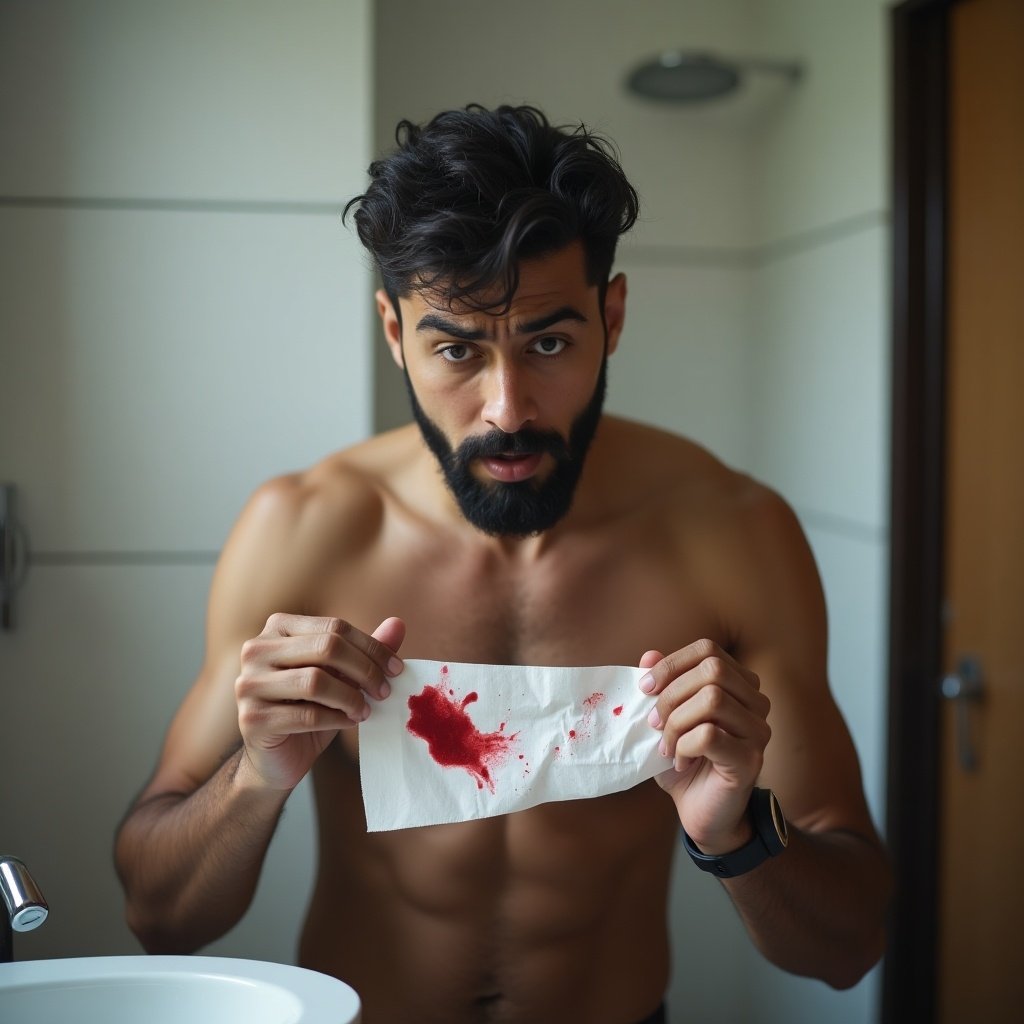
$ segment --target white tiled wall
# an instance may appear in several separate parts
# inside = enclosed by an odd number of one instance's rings
[[[801,59],[805,67],[804,80],[786,101],[777,103],[768,116],[759,121],[752,133],[759,199],[755,206],[753,239],[759,246],[884,208],[887,185],[888,93],[885,17],[892,0],[756,0],[748,5],[758,52]]]
[[[773,482],[796,506],[879,528],[887,521],[888,373],[887,307],[884,302],[888,269],[888,228],[881,222],[808,244],[791,253],[768,259],[753,271],[748,364],[752,373],[752,467],[757,475]]]
[[[800,515],[819,565],[829,607],[831,685],[858,748],[870,805],[877,824],[884,822],[889,433],[889,263],[886,39],[888,4],[875,0],[766,0],[751,7],[766,51],[788,46],[806,61],[807,73],[794,98],[757,132],[754,153],[758,182],[754,212],[757,264],[753,274],[750,345],[754,380],[752,472],[779,489]],[[825,1020],[855,1024],[876,1019],[881,971],[878,967],[854,989],[839,994],[819,983],[785,974],[758,958],[751,965],[752,988],[761,995],[751,1019],[764,1023]]]
[[[307,465],[337,445],[367,433],[369,357],[362,283],[367,276],[338,215],[194,210],[25,208],[0,208],[0,236],[20,243],[0,247],[0,269],[5,289],[0,325],[12,348],[5,362],[6,417],[13,426],[32,424],[32,444],[13,444],[5,452],[4,471],[22,491],[21,509],[36,548],[43,551],[216,550],[250,490],[266,476]]]
[[[18,940],[18,957],[136,952],[125,926],[111,855],[114,827],[154,766],[165,726],[200,665],[206,595],[214,559],[246,495],[263,480],[365,437],[371,428],[368,275],[353,233],[340,224],[341,205],[361,187],[370,157],[370,0],[244,0],[156,2],[152,0],[11,0],[0,8],[0,337],[4,400],[0,408],[0,480],[14,482],[34,558],[16,605],[16,630],[0,636],[0,779],[0,845],[28,861],[52,906],[47,926]],[[212,948],[221,954],[291,960],[312,876],[314,842],[308,794],[292,799],[275,840],[254,906],[242,924]]]
[[[0,636],[5,712],[0,731],[4,849],[25,859],[52,908],[48,921],[39,931],[15,937],[18,959],[131,953],[139,950],[122,919],[122,896],[111,857],[114,830],[130,801],[152,772],[164,729],[197,667],[205,601],[212,565],[174,566],[36,566],[19,594],[17,631]]]
[[[4,0],[0,38],[0,112],[5,150],[18,158],[0,161],[0,195],[161,198],[183,198],[206,201],[335,202],[363,179],[369,140],[369,57],[371,8],[368,0],[303,0],[285,5],[271,0],[175,0],[174,4],[150,0]]]
[[[616,267],[627,275],[628,289],[626,325],[617,351],[610,359],[607,410],[666,428],[696,439],[730,464],[745,466],[750,459],[750,398],[746,365],[749,358],[747,340],[750,271],[740,266],[713,266],[698,255],[683,266],[640,264],[626,247]]]

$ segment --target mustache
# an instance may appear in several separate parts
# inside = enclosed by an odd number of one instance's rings
[[[466,438],[453,453],[462,462],[483,457],[528,455],[546,453],[561,461],[569,461],[571,457],[570,447],[567,441],[556,432],[525,429],[512,433],[505,433],[499,430],[494,430],[482,435]]]

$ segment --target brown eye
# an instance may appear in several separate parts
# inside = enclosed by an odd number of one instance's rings
[[[454,344],[441,349],[440,352],[443,358],[450,362],[464,362],[469,354],[468,346],[461,344]]]
[[[567,344],[564,339],[552,336],[539,339],[535,344],[536,351],[543,355],[548,356],[558,355],[563,351]]]

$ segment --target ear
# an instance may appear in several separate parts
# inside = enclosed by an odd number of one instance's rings
[[[376,308],[384,329],[385,339],[391,351],[392,358],[399,368],[404,368],[404,361],[401,340],[401,327],[397,313],[387,293],[382,289],[378,289],[375,293]]]
[[[627,289],[626,277],[622,272],[609,281],[605,296],[604,317],[607,333],[607,351],[609,356],[615,352],[624,324]]]

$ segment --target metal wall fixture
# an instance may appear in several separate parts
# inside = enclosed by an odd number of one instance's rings
[[[756,58],[724,58],[707,52],[677,49],[664,51],[655,57],[647,59],[630,71],[626,79],[626,86],[629,91],[643,98],[664,103],[681,104],[697,103],[723,97],[735,91],[744,84],[748,75],[766,75],[780,77],[793,85],[797,83],[805,71],[801,62]]]
[[[13,931],[26,932],[39,927],[46,919],[49,913],[48,903],[24,863],[17,857],[0,854],[0,964],[11,962],[13,958]]]
[[[23,582],[27,568],[27,542],[24,531],[18,524],[15,515],[15,488],[13,484],[0,483],[0,630],[9,631],[14,629],[14,598],[17,590]]]

